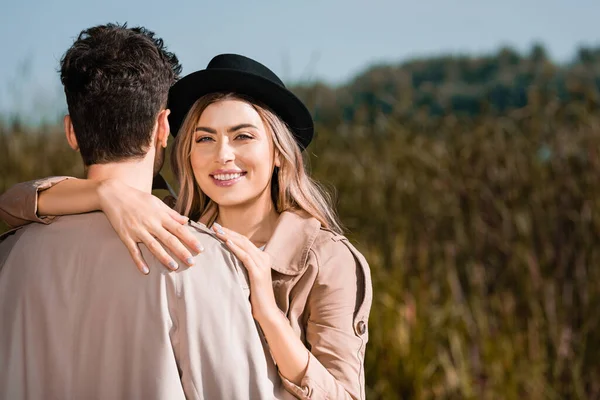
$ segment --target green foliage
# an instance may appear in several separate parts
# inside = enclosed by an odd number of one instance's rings
[[[350,237],[371,263],[374,291],[366,365],[367,389],[369,399],[522,399],[600,398],[600,312],[600,118],[598,93],[600,50],[582,49],[572,66],[558,67],[547,60],[544,49],[536,46],[526,58],[507,48],[488,58],[448,57],[372,69],[344,87],[334,89],[320,84],[296,89],[315,110],[318,122],[317,137],[307,154],[314,178],[335,189],[339,212]],[[16,182],[49,175],[81,173],[77,155],[69,150],[58,130],[33,132],[14,127],[0,134],[0,192]]]
[[[297,92],[311,102],[316,119],[327,125],[343,122],[354,122],[357,117],[375,119],[379,114],[390,115],[394,111],[409,117],[424,111],[432,116],[454,115],[461,116],[475,116],[481,113],[499,115],[530,104],[532,87],[542,92],[546,101],[568,102],[576,100],[582,93],[573,87],[582,84],[587,91],[597,93],[600,88],[600,49],[581,48],[572,64],[562,66],[554,64],[547,58],[545,49],[540,44],[533,46],[529,55],[521,55],[508,48],[501,49],[495,54],[481,57],[459,56],[441,56],[436,58],[413,60],[400,65],[379,65],[370,68],[347,85],[335,89],[321,84],[298,87]]]

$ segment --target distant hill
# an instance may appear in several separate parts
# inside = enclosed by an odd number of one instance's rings
[[[397,65],[383,65],[373,66],[347,84],[336,89],[320,83],[295,87],[295,91],[310,105],[317,122],[327,125],[360,119],[373,120],[379,113],[410,116],[416,112],[426,112],[432,116],[453,115],[466,117],[487,114],[499,114],[535,103],[597,101],[600,97],[600,48],[580,48],[574,60],[566,65],[558,65],[550,60],[543,46],[536,44],[528,54],[521,54],[509,48],[503,48],[493,55],[483,57],[461,56],[445,56],[413,60]]]

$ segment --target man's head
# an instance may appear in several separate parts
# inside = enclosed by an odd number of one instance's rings
[[[142,27],[128,28],[124,25],[107,24],[90,28],[81,32],[75,42],[61,60],[61,79],[65,92],[70,116],[65,117],[65,126],[70,144],[79,149],[86,166],[109,163],[144,157],[152,146],[157,131],[161,132],[160,140],[165,146],[169,130],[166,107],[168,91],[181,72],[181,67],[175,55],[167,51],[161,39],[154,37],[154,33]],[[159,152],[156,158],[161,158],[163,152]]]

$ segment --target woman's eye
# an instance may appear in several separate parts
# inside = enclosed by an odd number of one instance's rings
[[[211,137],[207,136],[203,136],[196,139],[196,143],[207,142],[214,140]]]
[[[238,135],[237,134],[236,139],[240,140],[244,140],[253,139],[253,137],[251,135],[243,133],[242,133]]]

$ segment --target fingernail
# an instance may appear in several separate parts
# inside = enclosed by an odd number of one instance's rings
[[[223,230],[221,225],[215,222],[213,225],[214,225],[217,230],[217,232],[221,234],[225,234],[225,232]]]
[[[187,258],[187,263],[190,265],[194,265],[194,260],[191,256],[190,258]]]
[[[169,263],[169,267],[174,270],[177,270],[178,269],[178,265],[173,261],[170,261]]]
[[[149,269],[147,265],[143,265],[142,267],[142,271],[144,274],[148,274],[149,273]]]
[[[197,243],[196,246],[195,246],[198,252],[202,252],[204,251],[204,247],[199,243]]]

